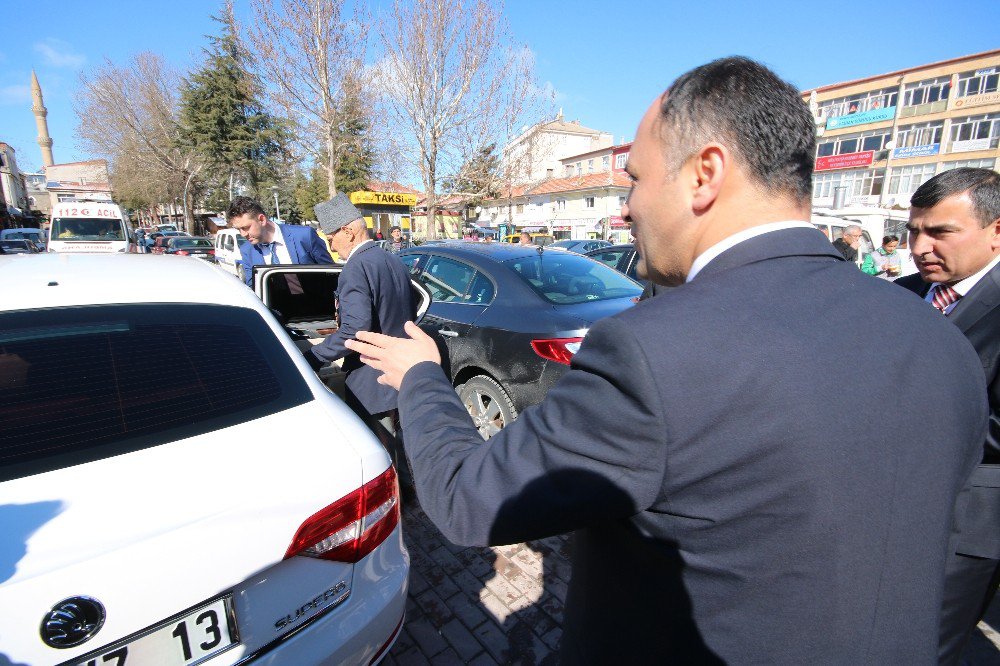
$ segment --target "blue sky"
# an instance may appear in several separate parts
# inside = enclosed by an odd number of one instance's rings
[[[696,65],[721,56],[739,54],[757,58],[803,89],[1000,48],[1000,3],[993,0],[953,0],[947,3],[918,0],[884,0],[880,3],[726,2],[715,0],[688,2],[633,0],[628,2],[510,0],[505,8],[513,37],[533,50],[540,84],[551,84],[567,118],[630,140],[640,117],[653,98],[679,74]],[[141,50],[155,51],[182,70],[198,65],[207,35],[216,29],[209,16],[222,4],[207,0],[123,3],[116,0],[94,0],[84,3],[53,0],[41,6],[0,0],[9,29],[0,45],[0,139],[15,147],[20,168],[37,170],[41,163],[30,99],[30,71],[35,68],[43,88],[57,163],[91,158],[76,145],[73,100],[80,75],[109,59],[119,65]],[[236,0],[237,15],[247,17],[250,0]],[[377,13],[379,2],[369,6]]]

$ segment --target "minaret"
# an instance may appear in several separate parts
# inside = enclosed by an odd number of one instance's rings
[[[52,166],[54,162],[52,150],[53,140],[50,138],[47,125],[47,109],[44,107],[41,88],[33,69],[32,74],[32,95],[33,103],[32,110],[36,118],[36,123],[39,134],[37,141],[41,149],[42,155],[43,167]]]

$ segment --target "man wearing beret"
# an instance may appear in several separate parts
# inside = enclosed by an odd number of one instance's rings
[[[225,213],[229,225],[249,241],[240,247],[244,279],[248,286],[253,286],[253,266],[275,264],[333,264],[333,258],[327,251],[317,233],[311,227],[281,224],[277,224],[268,218],[259,202],[249,197],[240,196],[233,199]]]
[[[342,192],[331,199],[314,207],[320,230],[325,234],[331,250],[336,251],[345,263],[337,287],[340,325],[337,331],[305,353],[306,358],[315,370],[325,363],[344,358],[342,369],[346,372],[346,401],[380,437],[384,444],[389,443],[375,422],[393,434],[392,422],[397,402],[397,390],[376,381],[380,373],[360,362],[358,354],[347,349],[344,342],[354,338],[357,331],[369,331],[401,336],[405,322],[414,319],[416,313],[409,275],[403,263],[370,240],[366,224],[361,213]]]

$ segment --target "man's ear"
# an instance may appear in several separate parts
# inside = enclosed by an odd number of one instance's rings
[[[703,211],[708,209],[718,197],[731,165],[731,154],[723,145],[716,143],[709,143],[702,147],[692,158],[693,179],[692,206],[696,211]]]
[[[991,246],[994,251],[1000,249],[1000,218],[998,218],[989,224],[992,229],[992,233],[993,233]]]

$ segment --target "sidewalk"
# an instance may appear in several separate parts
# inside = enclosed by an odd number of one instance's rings
[[[568,537],[554,537],[534,542],[494,548],[465,548],[452,545],[439,532],[413,500],[403,507],[404,538],[411,557],[410,588],[404,629],[383,664],[404,666],[430,664],[556,664],[564,602],[570,574]],[[1000,601],[995,601],[962,658],[966,666],[1000,666],[1000,635],[990,627],[1000,630]]]

